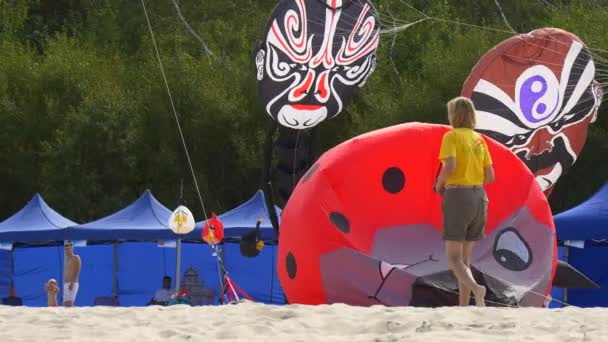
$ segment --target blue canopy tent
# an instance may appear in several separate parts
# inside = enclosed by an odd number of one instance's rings
[[[114,295],[118,298],[121,306],[143,306],[150,300],[165,275],[173,275],[176,271],[176,252],[171,248],[160,248],[161,242],[176,240],[178,236],[170,231],[167,226],[171,212],[156,200],[148,190],[141,197],[127,207],[101,219],[80,225],[71,222],[68,228],[58,229],[58,235],[54,237],[39,234],[29,235],[24,239],[18,234],[13,236],[19,240],[44,240],[38,243],[46,247],[34,248],[19,248],[15,271],[17,275],[19,294],[23,294],[24,304],[30,306],[46,306],[46,295],[42,290],[42,283],[50,278],[56,278],[60,283],[63,267],[63,246],[48,246],[48,238],[63,240],[86,240],[86,248],[75,247],[75,251],[82,259],[79,290],[76,305],[93,305],[98,296]],[[223,246],[224,263],[232,279],[259,303],[284,304],[284,298],[278,279],[275,274],[276,246],[267,245],[256,258],[247,259],[240,255],[239,244],[227,243]],[[202,241],[199,230],[184,236],[190,243],[183,244],[181,261],[185,269],[192,267],[197,271],[206,288],[214,290],[216,300],[220,290],[217,263],[212,249]],[[258,216],[268,222],[264,210],[244,210],[255,218],[247,226],[241,225],[243,231],[254,228]],[[22,257],[21,251],[28,254],[28,258]],[[171,243],[163,243],[164,247],[171,246]],[[59,291],[60,302],[63,291]],[[0,269],[5,266],[0,262]],[[268,225],[265,229],[273,229]]]
[[[131,241],[128,243],[116,244],[113,251],[114,265],[113,295],[119,296],[121,305],[143,305],[149,300],[155,286],[159,285],[163,275],[175,274],[179,259],[186,268],[192,266],[199,272],[199,276],[205,280],[205,287],[215,290],[218,295],[221,287],[219,282],[216,259],[211,248],[202,242],[201,235],[203,222],[199,222],[193,232],[180,236],[169,230],[168,223],[171,211],[158,202],[150,192],[146,191],[140,198],[127,207],[113,214],[95,221],[69,228],[66,234],[69,239],[84,240]],[[267,303],[284,303],[284,298],[275,271],[276,246],[267,245],[255,259],[246,259],[239,254],[239,245],[227,242],[223,247],[225,265],[231,276],[255,300]],[[258,218],[262,218],[263,222],[261,228],[265,239],[276,240],[276,236],[268,218],[262,192],[258,191],[251,199],[234,209],[219,216],[225,225],[225,235],[229,241],[254,228]],[[172,249],[158,247],[146,241],[171,241],[179,238],[190,243],[181,245],[181,258],[177,259]],[[104,268],[105,272],[110,268],[106,261]],[[88,260],[101,259],[90,255]],[[109,251],[101,252],[107,255]]]
[[[16,242],[20,241],[35,242],[59,241],[64,239],[65,228],[71,226],[78,224],[64,217],[48,206],[48,205],[37,192],[26,206],[0,224],[0,242]]]
[[[168,222],[171,215],[171,211],[165,207],[153,196],[149,190],[146,190],[142,196],[125,208],[113,214],[85,224],[79,225],[75,225],[69,228],[66,234],[69,240],[95,240],[120,241],[129,240],[133,241],[168,240],[177,239],[178,235],[172,232],[168,226]]]
[[[112,214],[94,221],[71,227],[66,232],[67,239],[93,241],[97,243],[101,241],[112,242],[113,246],[112,250],[101,247],[87,257],[90,266],[102,264],[107,273],[108,269],[108,254],[112,252],[112,297],[119,298],[123,303],[134,304],[141,304],[149,299],[151,289],[144,282],[156,282],[168,273],[161,273],[144,265],[156,265],[166,264],[167,254],[166,250],[157,251],[155,246],[148,244],[131,244],[118,246],[118,242],[175,240],[180,237],[169,229],[168,222],[172,212],[160,203],[148,189],[139,198],[126,207]],[[118,283],[119,277],[124,280],[119,290]],[[166,271],[167,267],[163,265],[162,269]],[[93,273],[92,281],[96,280]],[[132,259],[136,262],[127,262]],[[117,263],[120,258],[121,264]],[[107,286],[104,290],[108,290]]]
[[[557,238],[560,243],[560,259],[564,260],[586,275],[600,286],[600,289],[563,289],[563,293],[555,292],[562,297],[564,302],[581,307],[608,306],[608,270],[605,266],[605,262],[608,258],[608,210],[608,181],[592,197],[575,207],[554,216]]]
[[[225,213],[218,216],[224,226],[224,235],[226,239],[234,238],[238,238],[255,228],[258,219],[263,219],[260,228],[262,239],[269,241],[276,241],[277,237],[276,233],[271,224],[268,214],[264,195],[262,191],[258,190],[254,196],[244,203],[233,209]],[[200,238],[203,227],[206,221],[202,220],[195,225],[195,234]],[[282,212],[280,208],[275,205],[275,210],[280,223],[280,216]]]
[[[52,278],[61,279],[63,264],[63,253],[60,247],[51,247],[31,249],[21,248],[13,250],[14,244],[19,243],[28,245],[33,244],[43,245],[63,240],[65,231],[68,226],[76,225],[76,223],[64,217],[51,208],[37,192],[23,208],[0,224],[0,243],[12,252],[4,252],[8,258],[0,264],[0,272],[9,275],[8,289],[13,288],[19,289],[18,293],[25,303],[34,300],[43,300],[42,284],[37,281],[35,287],[31,286],[33,279],[48,279]],[[5,297],[9,293],[3,292],[0,297]]]
[[[594,195],[584,202],[577,206],[554,216],[557,234],[559,240],[587,240],[585,241],[608,239],[608,181]]]

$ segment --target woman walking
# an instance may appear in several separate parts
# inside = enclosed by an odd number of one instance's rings
[[[458,280],[460,305],[469,305],[471,292],[473,293],[477,306],[485,306],[485,299],[486,289],[475,281],[470,268],[470,258],[474,243],[485,237],[484,231],[486,225],[488,200],[483,186],[494,180],[494,172],[490,155],[486,144],[481,135],[473,130],[476,124],[475,109],[471,100],[464,97],[458,97],[448,102],[447,106],[449,123],[454,128],[446,133],[443,138],[439,155],[442,165],[435,187],[436,192],[443,195],[442,209],[443,215],[443,237],[445,244],[449,267]]]

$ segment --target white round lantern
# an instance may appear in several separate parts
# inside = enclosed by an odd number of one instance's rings
[[[169,227],[174,233],[179,234],[187,234],[193,231],[195,226],[195,221],[193,215],[187,207],[183,206],[179,206],[178,208],[174,210],[169,220]]]

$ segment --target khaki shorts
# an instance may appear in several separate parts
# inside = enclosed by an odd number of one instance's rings
[[[444,240],[463,241],[475,241],[485,238],[484,232],[486,225],[488,200],[485,191],[483,187],[454,187],[445,189],[443,196],[442,208],[443,214],[443,232],[442,236]]]

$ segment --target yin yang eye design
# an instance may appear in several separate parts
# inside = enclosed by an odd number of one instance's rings
[[[493,252],[494,258],[500,265],[509,270],[518,272],[526,270],[531,265],[533,257],[530,247],[526,241],[516,229],[512,227],[509,227],[502,230],[498,235],[495,241]]]

